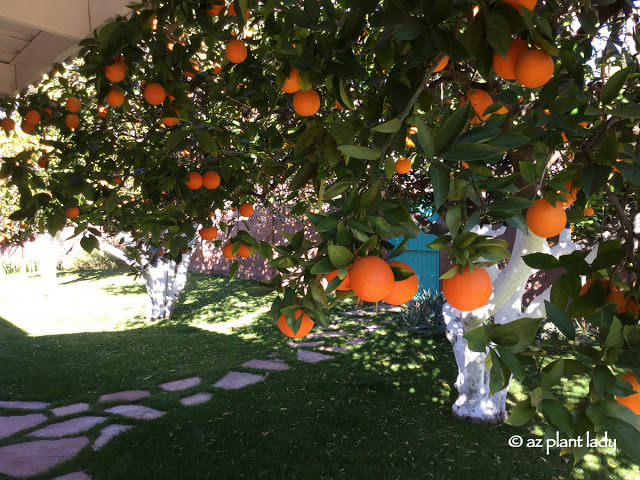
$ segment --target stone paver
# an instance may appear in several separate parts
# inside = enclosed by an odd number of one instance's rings
[[[79,403],[66,406],[55,408],[50,411],[56,416],[63,416],[70,415],[86,411],[89,409],[89,404],[85,403]]]
[[[38,437],[44,437],[57,438],[77,434],[85,431],[107,420],[107,417],[87,416],[85,417],[79,417],[63,422],[50,425],[29,434],[29,436]]]
[[[160,385],[160,388],[166,391],[180,391],[188,389],[198,385],[201,383],[200,377],[194,377],[175,381],[166,383]]]
[[[265,380],[264,376],[255,374],[240,372],[230,371],[221,379],[212,386],[225,389],[237,389]]]
[[[42,440],[11,445],[0,448],[0,473],[19,478],[25,478],[46,471],[67,460],[74,458],[90,441],[86,436],[54,440]]]
[[[343,337],[347,335],[346,332],[340,331],[323,331],[321,332],[315,332],[308,334],[306,338],[312,339],[315,338],[326,338]]]
[[[204,403],[208,401],[212,398],[212,394],[204,393],[199,393],[201,394],[196,394],[192,396],[181,399],[180,403],[185,406],[191,406],[198,405]]]
[[[382,327],[379,325],[369,325],[365,327],[365,330],[368,332],[375,332],[381,329]]]
[[[339,353],[344,353],[348,351],[350,347],[334,346],[323,347],[325,346],[319,348],[319,350],[330,352]]]
[[[60,476],[52,480],[91,480],[91,477],[90,477],[85,473],[81,471],[79,472],[75,472]]]
[[[37,413],[39,414],[33,414],[14,416],[0,417],[0,438],[8,437],[20,431],[34,427],[46,421],[47,417],[43,414]]]
[[[287,370],[291,367],[285,363],[281,361],[270,361],[255,359],[253,359],[242,364],[241,366],[245,368],[261,369],[266,370]]]
[[[47,408],[50,404],[50,403],[43,402],[19,401],[0,401],[0,408],[11,408],[15,409],[36,410],[42,410]]]
[[[346,340],[347,343],[351,345],[363,345],[369,342],[369,340],[363,337],[354,337],[356,338],[351,338]]]
[[[142,419],[156,419],[166,414],[166,412],[153,409],[152,408],[139,405],[120,405],[106,410],[104,412],[121,415],[129,418]]]
[[[111,424],[101,430],[100,436],[96,439],[92,447],[95,452],[104,446],[104,445],[114,437],[134,427],[132,425],[127,425]]]
[[[131,390],[129,391],[125,391],[102,395],[99,399],[100,402],[112,401],[113,400],[129,401],[133,401],[150,396],[150,392],[146,391],[138,390]]]
[[[299,350],[297,354],[298,360],[308,363],[316,363],[333,358],[333,356],[324,354],[317,352],[303,350]]]
[[[324,341],[316,341],[312,342],[299,342],[301,343],[289,342],[287,345],[293,348],[314,347],[319,346],[324,344]]]

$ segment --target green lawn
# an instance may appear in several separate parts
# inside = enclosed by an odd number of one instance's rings
[[[535,449],[511,449],[506,442],[514,434],[533,439],[531,428],[476,426],[455,421],[450,414],[456,370],[452,352],[446,339],[411,336],[400,333],[397,314],[389,313],[372,316],[371,323],[393,320],[377,333],[365,334],[372,341],[320,364],[302,364],[275,326],[263,313],[271,301],[246,296],[242,288],[252,282],[192,273],[173,320],[148,324],[144,318],[144,286],[121,271],[63,273],[56,293],[45,299],[38,291],[38,277],[0,276],[0,400],[49,400],[55,407],[81,401],[91,403],[91,414],[99,414],[103,407],[97,403],[98,395],[128,389],[149,389],[153,396],[138,402],[169,412],[158,420],[137,421],[118,419],[137,427],[121,435],[97,453],[87,448],[79,456],[35,480],[47,480],[75,470],[85,470],[94,480],[261,479],[459,479],[484,477],[501,479],[640,478],[640,470],[622,455],[590,454],[572,471],[571,460]],[[242,370],[238,365],[253,358],[265,359],[273,353],[294,367],[289,371],[268,373],[266,381],[232,392],[210,387],[229,370]],[[200,375],[204,383],[193,391],[213,393],[212,401],[196,407],[182,407],[177,401],[190,393],[165,393],[157,387],[162,382]],[[361,335],[362,327],[338,311],[334,312],[351,337]],[[324,340],[326,345],[347,345],[342,338]],[[0,441],[0,447],[26,438],[17,436]],[[100,425],[88,432],[93,440],[99,433]],[[16,410],[0,410],[0,415],[16,414]]]

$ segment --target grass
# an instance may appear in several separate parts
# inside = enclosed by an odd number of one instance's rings
[[[91,403],[90,414],[100,414],[104,407],[96,402],[98,395],[128,389],[148,389],[153,395],[139,402],[169,413],[154,421],[118,420],[136,427],[111,442],[97,453],[87,448],[72,461],[33,479],[44,480],[82,468],[96,480],[195,479],[459,479],[482,477],[513,479],[607,479],[640,478],[640,471],[621,454],[609,455],[594,451],[573,470],[569,459],[535,449],[510,448],[507,443],[512,434],[534,439],[541,427],[477,426],[453,420],[450,411],[457,394],[453,386],[457,372],[451,348],[446,339],[412,336],[399,332],[399,319],[392,313],[377,314],[369,321],[383,325],[382,331],[365,335],[372,341],[318,365],[297,362],[294,351],[262,311],[268,309],[269,299],[247,297],[241,289],[252,282],[192,273],[171,321],[148,323],[143,318],[145,296],[143,285],[120,271],[88,271],[62,275],[55,298],[42,299],[37,293],[38,277],[0,278],[0,390],[2,399],[51,401],[54,407],[82,401]],[[268,373],[266,381],[235,391],[224,391],[210,387],[229,370],[242,370],[240,364],[253,358],[266,359],[272,353],[291,364],[291,371]],[[159,383],[199,375],[203,385],[192,390],[213,393],[212,401],[197,407],[181,407],[177,400],[188,393],[166,393],[158,388]],[[362,327],[336,309],[335,316],[350,337],[362,335]],[[342,338],[324,340],[327,345],[347,345]],[[0,439],[0,447],[26,438]],[[99,434],[100,425],[87,433],[92,440]],[[514,383],[512,390],[516,397],[522,386]],[[16,410],[1,410],[0,415],[17,414]],[[49,308],[38,306],[39,301],[49,302]]]

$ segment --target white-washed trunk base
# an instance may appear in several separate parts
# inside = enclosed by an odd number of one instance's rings
[[[175,261],[163,261],[159,259],[153,264],[147,264],[144,269],[142,276],[146,285],[148,299],[146,316],[150,319],[163,319],[170,318],[179,296],[186,284],[188,268],[192,257],[192,253],[182,254],[182,261],[176,265]]]
[[[51,295],[58,285],[57,272],[57,266],[61,259],[64,253],[64,241],[61,233],[59,231],[54,237],[48,233],[41,235],[40,240],[42,247],[42,254],[38,260],[38,270],[40,274],[42,295]]]

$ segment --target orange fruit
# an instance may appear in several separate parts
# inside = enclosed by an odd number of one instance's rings
[[[354,261],[350,270],[350,275],[351,289],[360,299],[370,302],[378,302],[387,296],[392,290],[394,283],[394,276],[390,266],[382,258],[372,256],[358,258]]]
[[[7,133],[14,130],[15,128],[15,121],[9,118],[4,118],[0,124],[1,128]]]
[[[566,201],[561,202],[558,200],[563,207],[567,207],[573,204],[573,203],[577,198],[577,194],[578,188],[572,188],[572,181],[568,180],[565,185],[569,193],[560,192],[560,198],[564,197]]]
[[[246,258],[250,256],[250,250],[248,246],[243,244],[242,243],[237,253],[241,256],[241,257]]]
[[[221,65],[217,62],[213,64],[213,72],[215,75],[219,75],[221,73],[222,69]]]
[[[313,88],[307,91],[299,91],[294,95],[293,102],[293,106],[296,113],[301,116],[310,116],[315,114],[320,109],[320,98],[318,94]]]
[[[220,185],[221,181],[220,177],[218,173],[214,171],[207,171],[203,176],[203,184],[205,188],[210,189],[215,189]]]
[[[278,319],[277,324],[278,327],[282,333],[291,338],[301,338],[306,336],[310,332],[314,325],[314,322],[307,315],[303,313],[302,309],[297,309],[294,314],[297,320],[302,314],[302,319],[297,333],[294,333],[288,325],[286,321],[286,315],[283,315]]]
[[[46,115],[46,118],[49,119],[53,118],[53,109],[50,107],[46,107],[43,109]]]
[[[189,175],[189,181],[186,182],[186,184],[190,189],[195,190],[200,188],[203,184],[203,178],[201,174],[197,172],[190,172]]]
[[[400,174],[404,174],[408,173],[411,169],[411,162],[408,158],[404,157],[401,157],[396,161],[395,166],[395,171]]]
[[[79,112],[81,108],[81,104],[80,100],[76,97],[70,97],[66,102],[66,106],[67,110],[71,113],[75,113]]]
[[[37,163],[38,163],[39,167],[43,168],[47,168],[46,167],[51,159],[44,157],[46,158],[40,158]]]
[[[124,102],[125,98],[123,92],[116,88],[113,88],[107,95],[106,99],[108,104],[112,107],[116,108],[121,106]]]
[[[447,65],[449,61],[449,57],[448,56],[444,56],[438,63],[436,67],[433,71],[433,73],[437,73],[443,70]]]
[[[348,271],[347,274],[340,284],[336,289],[339,290],[344,291],[351,290],[351,285],[349,273]],[[325,274],[325,278],[329,284],[337,275],[338,273],[338,270]]]
[[[119,185],[121,184],[123,180],[121,175],[117,174],[114,174],[112,177],[114,184]]]
[[[103,105],[100,105],[98,108],[98,116],[103,119],[105,119],[107,114],[107,107]]]
[[[616,399],[618,403],[625,406],[633,411],[636,415],[640,415],[640,385],[638,381],[632,372],[628,372],[620,378],[632,384],[633,390],[637,393],[624,397],[617,397]]]
[[[590,216],[594,215],[595,212],[593,208],[589,206],[590,207],[586,207],[583,211],[583,214],[586,216]]]
[[[240,205],[238,210],[240,215],[244,217],[250,217],[252,216],[254,212],[254,206],[248,203],[244,203]]]
[[[120,62],[117,62],[111,65],[107,65],[105,68],[105,74],[108,80],[114,83],[120,82],[125,78],[126,74],[126,70],[124,64]]]
[[[190,62],[191,65],[190,70],[185,71],[185,75],[189,78],[194,78],[196,74],[200,71],[200,67],[196,60],[191,59]]]
[[[533,11],[536,5],[537,0],[501,0],[501,2],[511,5],[515,8],[522,14],[522,8],[525,8],[530,11]]]
[[[218,232],[216,227],[210,226],[212,227],[206,227],[201,229],[200,232],[200,236],[203,240],[207,240],[209,241],[214,240],[217,236]]]
[[[243,42],[236,39],[232,39],[227,45],[225,50],[225,54],[229,61],[236,64],[242,63],[246,60],[248,53],[247,48]]]
[[[233,259],[239,253],[232,254],[233,243],[229,242],[223,248],[222,252],[224,257],[228,259]]]
[[[159,105],[163,103],[166,97],[166,93],[164,87],[157,83],[149,83],[145,88],[143,94],[146,101],[150,104],[155,106]]]
[[[471,107],[474,112],[474,116],[471,123],[479,123],[488,119],[491,114],[483,115],[484,111],[493,103],[491,96],[486,91],[479,89],[472,89],[466,93],[464,97],[461,100],[461,106],[465,103],[467,99],[471,102]]]
[[[34,125],[31,124],[25,120],[23,120],[23,122],[21,124],[21,130],[26,134],[31,134],[33,133],[35,128]]]
[[[299,80],[299,71],[291,66],[289,76],[285,80],[284,84],[281,90],[286,93],[294,93],[300,91]]]
[[[399,266],[412,271],[414,275],[404,280],[394,282],[391,292],[383,298],[383,301],[391,305],[401,305],[411,300],[417,294],[419,287],[419,279],[414,270],[408,265],[402,262],[396,261],[389,262],[389,266]]]
[[[606,291],[607,289],[611,290],[616,287],[611,286],[609,281],[603,278],[592,278],[587,281],[581,288],[580,293],[581,296],[587,294],[590,287],[594,282],[598,281],[602,284]]]
[[[79,215],[79,209],[76,207],[68,207],[70,208],[66,208],[65,211],[66,216],[70,219],[74,219],[78,217]]]
[[[465,266],[462,273],[458,272],[452,277],[442,281],[442,291],[448,303],[455,308],[461,311],[473,311],[486,305],[492,294],[492,284],[491,279],[487,271],[481,267],[475,267],[472,274],[470,271],[470,266]]]
[[[35,126],[36,125],[40,122],[41,118],[40,114],[35,110],[31,110],[27,111],[24,116],[24,120],[30,124]]]
[[[80,122],[79,117],[74,114],[68,114],[65,118],[65,124],[69,129],[73,131],[74,130],[79,126]]]
[[[554,62],[551,56],[542,50],[536,49],[530,49],[520,55],[515,64],[514,71],[518,82],[525,87],[530,88],[537,88],[543,86],[552,78],[554,71]]]
[[[505,57],[496,52],[493,53],[493,60],[492,65],[495,72],[501,78],[509,80],[513,80],[516,78],[515,71],[515,64],[522,53],[526,52],[529,48],[526,42],[519,39],[512,39],[510,46]]]
[[[219,16],[220,12],[225,8],[224,4],[212,4],[210,9],[206,11],[208,12],[210,16]]]
[[[606,303],[615,302],[617,305],[617,313],[626,313],[633,312],[636,316],[640,311],[640,306],[633,296],[625,297],[625,291],[612,291],[607,295],[606,299]]]
[[[567,220],[566,213],[560,202],[556,202],[555,208],[545,199],[539,199],[528,209],[526,217],[527,224],[532,233],[543,238],[548,238],[559,234],[565,228]]]
[[[179,110],[175,108],[171,107],[171,109],[176,115],[176,117],[167,117],[163,120],[163,124],[166,126],[171,127],[169,126],[174,126],[179,123],[180,119],[178,118],[179,116]]]

